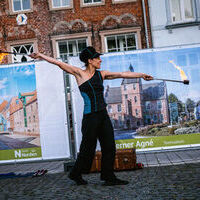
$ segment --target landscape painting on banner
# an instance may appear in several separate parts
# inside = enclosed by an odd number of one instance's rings
[[[0,160],[7,160],[24,159],[41,157],[40,131],[39,130],[38,104],[36,87],[35,68],[35,64],[24,64],[26,65],[4,66],[6,65],[0,67]]]
[[[138,149],[165,148],[181,146],[200,145],[200,86],[200,67],[200,47],[195,47],[147,50],[141,50],[122,53],[108,53],[101,57],[103,61],[101,65],[103,70],[116,71],[120,72],[125,71],[141,72],[151,75],[156,78],[178,80],[190,80],[189,85],[179,82],[160,81],[156,80],[150,81],[145,81],[141,78],[131,79],[122,79],[108,80],[104,81],[105,93],[105,99],[107,103],[107,109],[113,125],[115,133],[116,147],[119,149],[124,149],[136,147]]]

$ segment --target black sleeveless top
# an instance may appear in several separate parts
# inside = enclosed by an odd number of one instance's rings
[[[105,103],[103,91],[104,91],[104,89],[102,77],[100,71],[98,71],[96,70],[93,76],[88,80],[83,83],[79,86],[79,89],[84,100],[84,114],[87,114],[103,110],[104,109],[105,109],[107,104]]]

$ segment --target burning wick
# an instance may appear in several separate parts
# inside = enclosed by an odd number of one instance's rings
[[[189,85],[189,80],[183,80],[183,83]]]

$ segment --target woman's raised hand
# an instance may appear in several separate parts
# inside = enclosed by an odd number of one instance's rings
[[[143,73],[142,78],[147,81],[148,81],[155,79],[151,76],[147,74]]]
[[[35,59],[40,58],[40,53],[33,53],[29,55],[31,58]]]

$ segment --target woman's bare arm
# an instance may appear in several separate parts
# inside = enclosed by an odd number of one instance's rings
[[[60,68],[68,73],[69,73],[76,76],[76,75],[80,75],[80,73],[81,69],[79,68],[68,64],[55,59],[51,57],[45,55],[41,53],[33,53],[30,55],[28,55],[32,58],[37,59],[37,58],[45,60],[50,63],[54,64],[60,67]]]
[[[153,77],[149,75],[144,73],[130,72],[131,71],[123,72],[115,72],[105,71],[101,71],[103,79],[108,79],[112,80],[110,79],[125,78],[143,78],[145,80],[153,80]]]

